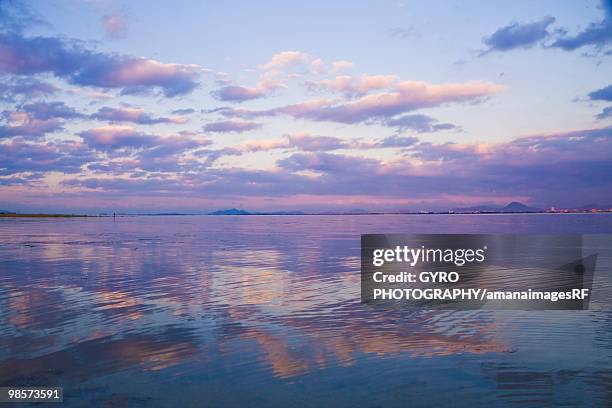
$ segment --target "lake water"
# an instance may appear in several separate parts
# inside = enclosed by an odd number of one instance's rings
[[[64,386],[64,406],[104,406],[333,407],[544,406],[612,406],[612,312],[604,310],[576,311],[430,311],[373,309],[360,304],[360,233],[612,233],[612,214],[576,215],[209,216],[126,217],[79,219],[0,219],[0,386]]]

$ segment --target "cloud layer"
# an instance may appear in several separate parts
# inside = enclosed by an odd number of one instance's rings
[[[14,33],[0,33],[0,72],[12,74],[27,75],[50,73],[75,85],[92,86],[102,88],[119,88],[125,93],[141,93],[160,88],[165,96],[170,97],[189,93],[196,88],[200,70],[197,65],[170,64],[144,58],[98,52],[87,49],[79,42],[50,37],[27,37]]]

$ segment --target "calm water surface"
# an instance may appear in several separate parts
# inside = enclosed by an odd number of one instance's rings
[[[359,304],[359,233],[612,233],[612,214],[581,215],[487,215],[317,216],[133,217],[86,219],[0,219],[0,385],[64,386],[65,406],[136,406],[303,407],[486,406],[612,406],[612,312],[603,310],[523,312],[519,311],[377,311]]]

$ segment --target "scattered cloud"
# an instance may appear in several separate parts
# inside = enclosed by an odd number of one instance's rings
[[[195,109],[191,108],[185,108],[181,109],[176,109],[171,112],[172,114],[177,115],[188,115],[192,114],[196,112]]]
[[[68,174],[80,173],[82,166],[89,162],[96,160],[95,154],[82,143],[71,141],[51,141],[43,143],[36,143],[20,140],[12,140],[8,142],[0,143],[0,175],[10,175],[30,172],[38,174],[39,176],[51,172],[60,172]]]
[[[337,173],[354,173],[359,172],[378,173],[379,164],[379,160],[360,157],[326,153],[327,152],[308,152],[304,153],[296,153],[284,159],[278,160],[278,165],[282,168],[291,171],[297,172],[307,170],[319,172],[339,174]]]
[[[270,60],[264,64],[259,67],[265,71],[279,72],[285,70],[290,67],[306,65],[312,61],[312,57],[305,53],[298,51],[283,51],[272,56]]]
[[[329,136],[323,136],[304,134],[288,134],[283,137],[277,139],[251,140],[246,142],[241,146],[241,150],[247,152],[254,152],[278,149],[295,149],[307,152],[323,152],[343,149],[350,150],[366,150],[376,148],[407,148],[418,143],[419,139],[415,137],[410,137],[395,135],[378,140],[372,141],[365,141],[358,139],[345,139]]]
[[[336,73],[345,70],[350,69],[354,67],[354,63],[344,60],[333,61],[329,64],[320,58],[317,58],[307,53],[293,50],[280,52],[272,56],[269,61],[259,66],[265,76],[270,77],[277,76],[292,69],[302,70],[310,73],[317,74]]]
[[[210,145],[212,141],[187,134],[160,135],[143,133],[131,126],[113,125],[108,125],[80,132],[79,135],[82,139],[84,144],[95,151],[104,152],[116,160],[122,158],[121,163],[128,163],[131,167],[146,171],[179,172],[186,170],[179,159],[183,153]],[[97,162],[93,168],[98,170],[105,164]]]
[[[504,87],[492,83],[484,82],[472,82],[436,85],[420,81],[403,81],[394,84],[392,89],[387,92],[371,94],[349,101],[334,99],[318,99],[267,110],[255,110],[224,108],[214,110],[224,116],[233,117],[251,118],[265,116],[288,115],[295,118],[319,121],[327,121],[351,124],[355,123],[373,121],[390,118],[396,115],[423,108],[429,108],[451,103],[478,102],[501,91]]]
[[[0,72],[21,75],[28,75],[50,73],[75,85],[91,86],[111,89],[116,87],[129,94],[150,92],[155,89],[161,90],[165,96],[170,97],[190,93],[199,85],[196,81],[200,74],[200,68],[196,65],[170,64],[144,58],[98,52],[86,49],[81,42],[51,37],[26,37],[13,33],[2,33],[0,37]]]
[[[334,61],[332,62],[330,72],[332,73],[336,73],[341,71],[348,70],[354,68],[355,64],[353,62],[342,60],[338,61]]]
[[[0,1],[0,31],[15,32],[19,33],[30,27],[39,26],[44,26],[49,27],[50,25],[43,17],[29,6],[27,2],[5,0],[7,1]]]
[[[0,138],[20,137],[33,138],[42,138],[48,133],[56,132],[63,129],[64,119],[84,118],[84,116],[63,102],[36,102],[23,105],[19,110],[13,111],[3,111],[2,117],[6,124],[0,126]]]
[[[161,117],[155,117],[146,112],[142,109],[134,108],[122,108],[102,107],[95,113],[90,116],[93,119],[111,122],[129,122],[139,124],[183,124],[189,120],[183,116]]]
[[[242,150],[250,152],[264,151],[278,149],[296,149],[304,151],[327,151],[339,149],[345,149],[350,147],[350,142],[337,137],[327,136],[321,136],[305,134],[288,134],[279,139],[259,140],[253,140],[245,142],[242,147]]]
[[[82,118],[84,116],[63,102],[36,102],[34,103],[26,104],[16,111],[3,111],[2,116],[6,124],[0,126],[0,138],[4,138],[20,136],[31,138],[41,138],[47,134],[63,129],[64,119]]]
[[[265,97],[271,95],[276,91],[285,87],[278,81],[267,79],[263,79],[255,87],[248,87],[229,85],[212,92],[213,97],[221,101],[238,102],[238,103],[246,101]]]
[[[261,124],[255,122],[247,121],[239,119],[229,119],[231,120],[220,121],[208,123],[203,127],[204,132],[217,133],[227,133],[232,132],[241,133],[247,131],[258,129],[261,127]]]
[[[130,149],[134,149],[154,146],[157,141],[156,137],[137,131],[133,126],[113,125],[108,125],[80,132],[79,135],[87,145],[96,150],[107,150],[122,149],[126,148]]]
[[[392,135],[381,140],[375,143],[374,143],[373,147],[394,148],[407,148],[416,145],[420,140],[416,137],[412,136],[408,136]]]
[[[64,128],[62,121],[56,119],[44,120],[37,119],[26,113],[22,112],[18,113],[12,112],[6,116],[8,120],[8,124],[4,125],[0,125],[0,138],[9,138],[19,136],[30,138],[42,138],[48,133],[56,132]]]
[[[599,21],[589,23],[583,30],[573,35],[568,34],[567,28],[556,28],[553,33],[549,32],[549,26],[555,22],[555,17],[547,16],[538,21],[527,23],[516,22],[500,28],[491,35],[481,40],[488,48],[480,53],[483,55],[495,51],[507,51],[520,48],[525,49],[538,45],[548,49],[558,48],[567,51],[573,51],[585,47],[593,47],[597,52],[612,43],[612,6],[604,0],[601,7],[604,11],[604,17]],[[546,39],[552,39],[549,43],[545,44]]]
[[[32,78],[13,77],[11,78],[0,78],[0,101],[13,102],[19,97],[26,99],[34,99],[55,94],[58,90],[58,88],[47,82]]]
[[[589,100],[599,101],[603,101],[612,102],[612,84],[605,87],[591,92],[588,94]],[[612,117],[612,106],[607,106],[609,107],[604,107],[602,111],[595,116],[598,120],[604,120]]]
[[[243,154],[242,150],[236,148],[228,147],[227,148],[217,149],[201,149],[194,152],[194,156],[205,158],[205,162],[203,163],[203,167],[207,168],[212,166],[216,161],[223,157],[228,156],[238,156]]]
[[[598,22],[592,22],[583,30],[574,35],[568,35],[566,29],[560,29],[562,36],[554,41],[550,46],[562,49],[566,51],[572,51],[584,47],[593,47],[599,50],[612,43],[612,6],[608,0],[602,0],[601,7],[604,12],[604,16],[602,20]]]
[[[409,26],[405,27],[394,27],[387,29],[387,33],[389,37],[401,39],[412,38],[416,39],[421,38],[422,34],[418,32],[414,26]]]
[[[526,197],[532,202],[554,202],[558,205],[582,204],[583,200],[597,202],[608,198],[612,183],[608,176],[612,170],[609,158],[612,153],[611,127],[561,133],[530,136],[503,143],[473,144],[444,143],[440,144],[416,142],[412,139],[389,138],[386,143],[410,145],[403,158],[385,160],[342,154],[334,154],[320,151],[298,152],[278,161],[276,170],[251,170],[224,166],[220,168],[199,168],[198,172],[178,173],[173,178],[151,176],[122,178],[81,177],[64,181],[65,187],[95,189],[100,192],[113,192],[127,195],[162,194],[176,196],[213,195],[218,198],[243,197],[254,199],[263,197],[293,197],[299,194],[325,198],[333,196],[364,197],[367,202],[371,197],[422,200],[436,200],[449,204],[472,197],[498,197],[501,191],[504,197]],[[202,157],[209,155],[212,151],[202,150]],[[568,186],[572,186],[572,194],[568,194]],[[241,154],[238,150],[226,154]]]
[[[60,101],[56,101],[54,102],[37,102],[23,105],[21,110],[36,119],[47,120],[60,118],[65,119],[81,118],[85,116],[75,109]]]
[[[365,95],[371,91],[389,88],[398,78],[396,75],[365,75],[358,78],[350,76],[337,76],[333,79],[313,81],[307,81],[306,85],[309,89],[317,91],[323,90],[339,92],[348,97],[352,97]]]
[[[595,100],[612,101],[612,85],[609,85],[605,87],[592,92],[588,95],[591,100]]]
[[[601,120],[605,119],[612,118],[612,106],[607,106],[609,107],[605,107],[600,113],[596,115],[596,118]]]
[[[531,48],[549,37],[548,27],[555,22],[555,18],[551,16],[545,16],[541,20],[529,23],[523,23],[515,22],[500,28],[488,37],[483,38],[482,42],[488,47],[481,55],[494,51],[507,51],[519,48]]]
[[[103,16],[102,17],[102,23],[104,31],[107,38],[114,39],[118,39],[125,38],[127,34],[128,28],[128,24],[125,15],[121,14],[108,14]]]
[[[41,186],[53,193],[59,174],[44,182],[49,173],[61,173],[60,186],[76,195],[90,193],[93,200],[110,193],[125,196],[215,197],[284,198],[299,203],[299,197],[309,197],[322,203],[327,197],[359,197],[368,202],[378,197],[405,200],[450,200],[468,197],[518,196],[559,205],[576,201],[600,201],[609,198],[612,148],[611,127],[529,136],[501,143],[454,142],[442,143],[421,141],[413,135],[459,129],[419,111],[454,104],[476,104],[504,90],[499,84],[478,81],[443,84],[404,80],[395,75],[346,75],[342,73],[355,67],[351,61],[322,59],[301,51],[282,51],[260,66],[242,71],[253,78],[252,86],[236,85],[226,74],[191,64],[167,63],[143,57],[102,51],[96,44],[55,36],[35,36],[29,28],[44,21],[18,2],[0,2],[0,99],[6,106],[0,116],[0,184],[7,189]],[[554,27],[555,17],[549,16],[530,22],[512,22],[482,39],[486,53],[538,47],[571,51],[589,46],[604,53],[612,38],[610,11],[601,19],[574,33]],[[209,133],[244,133],[262,128],[259,118],[278,117],[344,124],[371,124],[386,127],[391,136],[347,137],[291,132],[275,139],[239,141],[237,145],[216,145],[201,134],[188,131],[158,135],[142,125],[185,124],[188,116],[195,122],[201,112],[214,113],[216,119],[187,127]],[[252,109],[230,106],[213,109],[198,107],[205,92],[228,105],[269,98],[291,84],[301,84],[318,95],[305,100],[294,94],[286,95],[289,101]],[[193,93],[204,73],[210,73],[214,88],[170,106],[136,104],[128,101],[98,102],[128,95],[149,94],[176,97]],[[106,14],[101,19],[107,39],[125,38],[129,23],[123,14]],[[240,154],[273,151],[274,163],[265,163],[265,169],[241,168]],[[612,84],[587,94],[590,101],[612,102]],[[419,36],[412,27],[391,29],[388,34],[399,39]],[[612,106],[605,106],[596,117],[602,120],[612,118]],[[49,101],[50,97],[68,96],[74,107],[60,101]],[[263,165],[260,155],[253,154],[249,166]],[[309,124],[314,127],[333,128],[327,125]]]
[[[383,122],[385,126],[397,128],[398,131],[414,131],[418,133],[424,133],[435,132],[445,130],[456,130],[457,126],[450,123],[440,123],[435,119],[426,115],[420,114],[410,114],[388,119]]]

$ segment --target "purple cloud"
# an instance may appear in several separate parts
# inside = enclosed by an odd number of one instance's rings
[[[532,47],[545,39],[549,36],[548,26],[555,22],[555,18],[551,16],[547,16],[538,21],[530,23],[520,23],[516,22],[500,28],[491,35],[487,37],[483,38],[482,42],[489,47],[481,54],[485,54],[494,51],[507,51],[519,48],[525,49]]]
[[[203,126],[203,130],[206,132],[215,133],[227,133],[232,132],[241,133],[247,131],[258,129],[261,127],[261,124],[254,122],[247,121],[238,119],[230,119],[230,120],[214,122],[209,123]]]
[[[58,119],[66,119],[81,118],[85,116],[73,108],[68,106],[64,102],[56,101],[54,102],[38,102],[27,104],[22,106],[21,110],[29,114],[34,118],[43,120]]]
[[[213,165],[216,161],[225,156],[237,156],[242,155],[242,150],[230,147],[226,148],[218,149],[204,149],[198,150],[193,152],[194,156],[205,158],[205,162],[203,163],[203,167],[209,167]]]
[[[44,26],[49,27],[50,25],[42,16],[31,8],[26,2],[12,1],[2,1],[0,4],[0,17],[1,29],[10,32],[21,32],[28,28],[35,26]]]
[[[171,112],[172,114],[177,115],[188,115],[194,113],[195,113],[195,109],[189,108],[185,108],[181,109],[176,109]]]
[[[573,36],[567,36],[567,30],[561,30],[565,35],[555,41],[551,46],[560,48],[566,51],[572,51],[587,46],[591,46],[599,49],[611,43],[612,41],[612,7],[608,1],[602,0],[601,5],[605,13],[604,17],[601,21],[591,23],[582,31]]]
[[[93,119],[111,122],[129,122],[139,124],[182,124],[187,122],[187,118],[179,116],[169,117],[154,117],[142,109],[130,108],[122,108],[102,107],[95,113],[90,116]]]
[[[6,125],[0,125],[0,138],[9,138],[19,136],[30,138],[42,138],[45,134],[55,132],[63,129],[63,122],[57,119],[41,120],[33,117],[27,113],[23,112],[11,112],[4,115],[8,122]]]
[[[6,143],[0,143],[0,175],[8,175],[29,172],[36,173],[40,175],[48,172],[79,173],[83,165],[91,161],[96,160],[96,156],[82,143],[69,141],[57,142],[36,143],[28,142],[21,140],[14,140]]]
[[[294,147],[307,152],[322,151],[326,151],[346,148],[350,145],[346,141],[339,138],[328,136],[316,136],[304,134],[300,135],[287,135],[287,139],[290,147]]]
[[[413,146],[419,142],[418,138],[410,136],[393,135],[385,138],[375,143],[372,147],[395,148],[405,148]]]
[[[138,131],[134,128],[130,126],[126,126],[108,125],[80,132],[79,135],[87,145],[97,150],[110,151],[116,149],[134,149],[155,146],[157,139],[152,135],[148,135]]]
[[[83,118],[84,116],[63,102],[37,102],[23,105],[19,111],[3,111],[2,116],[7,123],[6,125],[0,125],[0,138],[20,136],[31,138],[42,138],[45,134],[58,131],[63,129],[63,119]]]
[[[253,87],[234,86],[232,85],[223,87],[211,93],[214,97],[220,101],[238,102],[238,103],[250,100],[262,98],[273,94],[275,91],[284,87],[280,82],[269,80],[261,80],[257,86]]]
[[[299,171],[306,170],[319,171],[329,173],[334,173],[366,171],[376,172],[379,165],[379,161],[374,159],[369,159],[361,157],[355,157],[343,155],[333,154],[322,152],[308,152],[306,153],[296,153],[287,158],[278,161],[278,165],[283,168],[292,171]]]
[[[612,85],[609,85],[605,87],[594,91],[588,94],[589,98],[592,100],[597,100],[612,101]]]
[[[565,133],[524,137],[510,142],[486,145],[413,143],[405,158],[385,160],[320,152],[307,152],[297,153],[278,161],[279,170],[251,170],[232,168],[208,168],[189,174],[180,173],[173,178],[132,178],[128,179],[84,178],[65,182],[72,187],[80,186],[130,194],[164,194],[192,196],[239,197],[288,197],[300,194],[324,197],[337,195],[373,197],[394,197],[398,199],[430,200],[434,198],[449,203],[471,197],[497,198],[502,191],[504,197],[525,197],[536,203],[549,202],[558,205],[576,205],[585,200],[608,202],[612,185],[608,175],[612,169],[609,158],[612,153],[612,127]],[[303,171],[315,172],[319,175],[302,175]],[[491,191],[492,186],[501,192]],[[570,187],[573,194],[567,194]]]
[[[612,118],[612,106],[607,106],[609,107],[605,107],[600,113],[596,115],[596,118],[601,120],[605,119]]]
[[[0,82],[0,100],[12,102],[18,97],[22,97],[29,99],[51,95],[57,92],[57,88],[47,82],[32,78],[3,78]]]
[[[169,64],[149,59],[91,51],[87,49],[79,42],[50,37],[26,37],[13,33],[2,33],[0,37],[0,72],[22,75],[29,75],[41,73],[50,73],[76,85],[93,86],[103,88],[119,88],[125,93],[140,93],[160,88],[166,97],[171,97],[189,93],[199,85],[196,81],[201,69],[195,65]]]
[[[455,129],[458,127],[450,123],[440,123],[435,119],[423,114],[413,114],[411,115],[405,115],[388,119],[383,122],[385,126],[397,128],[400,131],[404,131],[408,130],[420,133],[434,132],[444,130],[450,130]]]
[[[90,148],[107,153],[110,159],[89,164],[88,168],[93,171],[108,171],[114,174],[121,174],[129,171],[133,177],[140,172],[171,173],[200,170],[205,167],[195,160],[186,158],[185,153],[212,144],[209,140],[203,139],[184,133],[176,135],[163,136],[151,134],[144,134],[129,126],[106,126],[85,131],[79,134]]]

